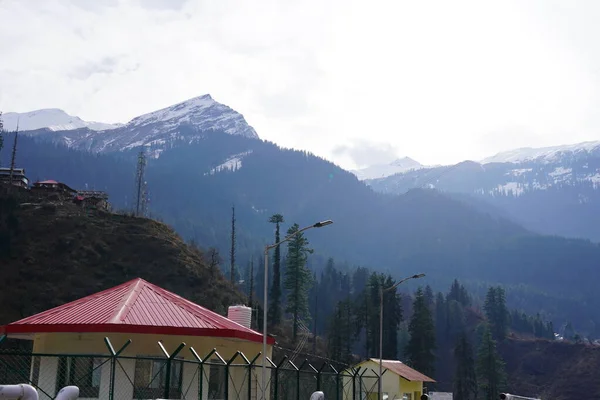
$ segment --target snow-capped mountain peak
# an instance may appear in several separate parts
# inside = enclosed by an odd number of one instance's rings
[[[45,128],[55,131],[62,131],[73,130],[83,128],[88,128],[95,131],[119,128],[123,124],[113,124],[89,121],[85,121],[78,117],[69,115],[65,111],[54,108],[42,109],[24,113],[8,112],[3,115],[4,129],[7,131],[15,131],[18,123],[20,131],[27,131]]]
[[[127,128],[137,128],[153,124],[158,124],[157,129],[168,129],[183,124],[188,124],[192,125],[200,131],[213,130],[220,130],[226,133],[234,135],[239,135],[252,138],[258,138],[256,131],[246,122],[243,116],[229,107],[215,101],[208,93],[165,108],[146,114],[137,117],[133,119],[127,124]]]
[[[482,164],[493,163],[520,163],[530,161],[537,161],[547,163],[551,163],[559,161],[561,157],[568,156],[584,156],[596,150],[600,150],[600,141],[590,141],[575,144],[538,148],[520,148],[499,153],[493,156],[486,158],[481,161]]]
[[[214,100],[210,95],[206,94],[165,108],[136,117],[126,124],[117,125],[86,122],[76,117],[70,116],[63,111],[54,109],[37,111],[21,114],[9,113],[5,114],[5,129],[14,130],[18,119],[20,131],[24,132],[48,127],[53,132],[39,131],[35,133],[38,137],[45,137],[52,141],[61,143],[69,147],[94,152],[104,152],[125,151],[141,148],[146,148],[150,157],[157,158],[166,149],[177,143],[191,143],[202,139],[210,131],[259,139],[257,133],[245,120],[242,114]],[[188,129],[179,129],[184,126]]]
[[[357,176],[359,180],[365,180],[382,178],[407,171],[423,168],[423,165],[416,161],[408,157],[402,157],[390,163],[373,165],[362,169],[351,171],[353,173]]]

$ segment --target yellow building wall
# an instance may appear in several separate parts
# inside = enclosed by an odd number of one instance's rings
[[[419,400],[423,389],[423,382],[411,382],[389,370],[383,374],[382,385],[382,390],[384,394],[388,393],[388,400],[395,400],[402,399],[404,394],[411,395],[407,397],[411,400]],[[367,387],[363,389],[363,393],[366,392],[362,398],[369,400],[379,400],[378,386],[375,379],[379,372],[379,363],[367,360],[355,366],[355,368],[361,367],[361,373],[366,369],[368,370],[362,375],[365,382]],[[344,377],[344,384],[348,386],[351,390],[345,390],[343,395],[344,399],[352,399],[351,386],[351,378]],[[383,371],[386,370],[384,366]]]
[[[405,394],[409,394],[411,395],[410,399],[415,400],[419,400],[423,390],[423,382],[417,381],[409,381],[399,376],[400,386],[400,392],[401,394],[400,399]],[[391,400],[393,399],[388,399]]]
[[[240,350],[251,362],[262,350],[262,343],[251,342],[232,338],[157,335],[148,334],[94,333],[48,333],[34,335],[33,353],[44,354],[79,354],[105,356],[110,355],[103,338],[108,337],[117,352],[129,338],[133,342],[119,355],[125,357],[148,356],[165,358],[164,354],[158,344],[159,339],[169,354],[173,353],[182,342],[187,344],[176,357],[186,360],[197,361],[189,349],[193,348],[203,360],[214,348],[224,360],[228,361]],[[182,390],[186,399],[195,400],[199,398],[206,399],[208,395],[209,366],[205,366],[202,378],[202,394],[198,396],[199,381],[198,364],[184,363],[182,374]],[[135,359],[120,359],[115,376],[115,399],[131,399],[133,395],[133,387],[131,383],[135,375]],[[38,381],[42,391],[52,394],[59,390],[56,386],[58,358],[42,357]],[[240,392],[247,393],[248,368],[239,367],[246,362],[238,356],[229,369],[230,378],[228,384],[230,396]],[[256,368],[252,371],[252,391],[254,397],[262,388],[262,356],[255,361]],[[100,389],[100,400],[108,399],[108,383],[110,379],[110,363],[105,363],[102,367]],[[272,358],[272,345],[267,347],[267,357]],[[267,383],[270,378],[270,371],[267,369]],[[42,394],[41,399],[50,399]]]

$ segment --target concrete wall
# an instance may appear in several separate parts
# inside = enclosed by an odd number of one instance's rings
[[[149,334],[91,333],[55,333],[35,335],[33,352],[44,354],[77,354],[107,356],[109,352],[104,342],[104,337],[108,337],[116,351],[129,339],[133,341],[120,356],[126,357],[147,356],[165,358],[164,354],[157,343],[160,339],[167,352],[172,353],[183,341],[187,346],[176,356],[184,360],[197,361],[189,349],[193,348],[203,360],[214,348],[228,362],[239,350],[251,361],[262,349],[262,344],[238,339],[207,337],[155,335]],[[184,362],[182,373],[182,395],[187,399],[199,400],[198,391],[202,388],[201,398],[205,400],[208,396],[210,366],[205,365],[201,374],[197,364]],[[133,387],[130,382],[135,380],[136,359],[120,359],[116,371],[115,399],[131,399],[133,395]],[[40,365],[39,380],[40,388],[52,396],[61,388],[56,388],[58,357],[42,357]],[[248,368],[240,366],[246,362],[239,355],[229,369],[230,377],[227,384],[231,396],[241,391],[246,396],[249,380]],[[101,368],[100,399],[108,400],[111,364],[105,363]],[[258,393],[262,391],[261,382],[262,376],[261,369],[262,357],[255,361],[256,367],[252,374],[252,392],[255,397],[259,385]],[[272,346],[268,346],[267,355],[272,357]],[[268,369],[267,382],[271,374]]]

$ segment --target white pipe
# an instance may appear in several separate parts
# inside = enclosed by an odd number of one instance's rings
[[[17,385],[0,385],[0,400],[37,400],[39,399],[37,391],[31,386],[26,384],[21,384]]]
[[[60,390],[55,399],[56,400],[77,400],[79,397],[79,388],[76,386],[67,386]]]
[[[311,395],[310,400],[325,400],[325,397],[323,392],[322,391],[319,391],[315,392]]]
[[[537,398],[527,397],[522,396],[506,393],[501,393],[500,395],[500,399],[511,400],[541,400]]]

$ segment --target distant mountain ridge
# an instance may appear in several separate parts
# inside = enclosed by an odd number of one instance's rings
[[[30,113],[21,114],[7,113],[10,123],[4,128],[9,131],[19,118],[20,131],[27,131],[29,126],[33,128],[25,134],[65,145],[70,148],[94,152],[102,152],[125,151],[137,148],[146,148],[151,157],[156,158],[166,149],[181,141],[190,143],[201,139],[205,133],[217,131],[232,135],[258,139],[258,134],[246,121],[242,115],[229,107],[215,101],[210,95],[206,94],[162,109],[139,116],[124,125],[112,125],[106,129],[92,129],[110,124],[87,123],[76,117],[69,117],[71,122],[67,129],[60,129],[67,114],[59,110],[55,112],[44,112],[49,110],[37,111],[35,115],[46,115],[45,118],[37,118],[35,124],[22,125],[20,120],[25,120]],[[187,134],[183,137],[178,129],[181,125],[193,128],[186,130]]]
[[[42,129],[48,129],[52,131],[60,131],[73,130],[85,128],[95,131],[114,129],[124,124],[113,124],[98,122],[85,121],[76,116],[72,116],[59,109],[53,108],[51,109],[42,109],[24,113],[8,112],[3,114],[4,129],[7,131],[15,131],[18,124],[20,131],[28,131]]]
[[[590,239],[600,241],[600,226],[595,222],[600,211],[600,142],[586,142],[578,144],[535,149],[519,149],[501,153],[486,159],[481,163],[467,161],[453,165],[409,171],[379,179],[366,180],[367,184],[379,192],[400,194],[416,187],[428,187],[451,193],[460,193],[480,198],[505,211],[511,219],[527,228],[541,233]]]
[[[591,154],[600,154],[600,141],[588,141],[580,143],[538,148],[520,148],[499,153],[493,156],[481,160],[481,164],[494,163],[520,163],[530,161],[537,161],[549,163],[555,162],[559,162],[567,157],[574,158],[578,158],[585,157]]]
[[[410,157],[402,157],[390,163],[384,164],[378,164],[356,170],[350,171],[357,176],[359,180],[375,179],[390,176],[395,174],[417,169],[424,168],[424,166]]]

